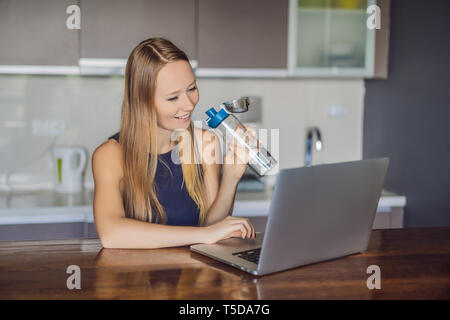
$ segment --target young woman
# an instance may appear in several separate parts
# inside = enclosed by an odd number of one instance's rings
[[[103,246],[107,248],[151,248],[181,246],[196,243],[213,243],[230,237],[255,238],[255,231],[248,219],[231,217],[232,210],[237,184],[246,169],[246,161],[226,162],[205,160],[206,156],[213,155],[215,159],[221,159],[222,155],[220,144],[213,133],[194,127],[190,117],[199,99],[199,94],[195,77],[186,54],[165,38],[152,38],[141,42],[131,53],[126,64],[124,98],[122,108],[120,131],[96,148],[92,157],[92,167],[95,185],[94,200],[94,215],[96,228]],[[234,159],[237,149],[227,150],[225,157]],[[181,139],[173,139],[174,132],[185,132]],[[174,159],[194,159],[196,154],[201,161],[174,161]]]

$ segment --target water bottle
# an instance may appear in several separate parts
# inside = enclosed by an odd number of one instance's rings
[[[248,164],[259,176],[263,176],[273,168],[278,163],[265,148],[255,139],[255,142],[258,146],[248,144],[244,138],[248,133],[245,127],[234,115],[229,113],[222,107],[218,112],[213,107],[205,112],[209,117],[206,121],[208,126],[220,132],[225,141],[231,142],[226,138],[230,137],[235,140],[235,142],[246,148],[249,154],[249,160]],[[239,128],[241,128],[242,134],[239,134]]]

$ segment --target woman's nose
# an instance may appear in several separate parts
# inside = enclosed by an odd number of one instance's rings
[[[182,109],[185,111],[189,112],[193,110],[195,106],[194,102],[188,97],[186,97],[184,102],[183,105]]]

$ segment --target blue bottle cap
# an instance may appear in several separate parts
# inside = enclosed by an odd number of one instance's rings
[[[205,112],[209,117],[206,121],[209,127],[214,128],[215,128],[225,119],[229,116],[229,112],[228,114],[224,109],[219,110],[219,112],[217,112],[213,107]]]

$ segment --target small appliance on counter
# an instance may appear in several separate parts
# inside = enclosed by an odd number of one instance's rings
[[[52,148],[52,156],[53,172],[55,191],[61,193],[77,193],[82,191],[84,172],[87,160],[86,152],[84,148],[76,146],[56,146]]]

